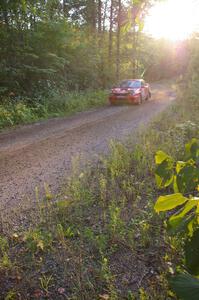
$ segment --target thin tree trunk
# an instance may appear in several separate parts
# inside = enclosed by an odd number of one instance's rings
[[[63,14],[66,19],[68,13],[67,8],[67,0],[63,0]]]
[[[8,15],[6,8],[3,12],[3,16],[4,22],[8,28],[9,24]]]
[[[112,52],[113,36],[113,0],[111,0],[110,13],[110,21],[109,36],[109,64],[112,65]]]
[[[102,28],[102,1],[100,0],[98,0],[98,33],[101,34]]]
[[[97,9],[96,5],[95,0],[90,0],[88,1],[90,8],[89,24],[91,25],[93,33],[94,32],[96,32],[97,18]]]
[[[105,23],[107,15],[107,10],[108,0],[106,0],[104,7],[104,11],[103,16],[102,27],[104,33],[106,29],[105,27]]]
[[[102,24],[102,0],[98,0],[98,7],[97,12],[98,20],[98,44],[100,60],[99,65],[100,80],[100,84],[103,88],[104,86],[104,70],[103,53],[103,41]]]
[[[121,31],[121,0],[119,0],[118,3],[118,16],[117,33],[117,37],[116,54],[116,78],[118,82],[120,78],[120,47]]]
[[[132,70],[133,78],[137,77],[136,76],[136,34],[135,25],[135,21],[133,21],[133,34],[132,51],[133,49],[132,54]]]

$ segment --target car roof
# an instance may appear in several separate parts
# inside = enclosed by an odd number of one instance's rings
[[[145,81],[142,79],[123,79],[125,80],[121,80],[124,81]]]
[[[131,80],[135,81],[133,80],[138,81],[142,81],[144,79],[129,79]]]

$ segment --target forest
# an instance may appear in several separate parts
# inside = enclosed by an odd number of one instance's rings
[[[39,1],[18,0],[8,1],[2,0],[0,4],[0,109],[0,124],[1,128],[29,122],[51,116],[65,115],[76,110],[82,110],[89,107],[102,105],[106,102],[104,91],[120,80],[127,78],[143,77],[151,81],[173,77],[185,73],[190,56],[190,41],[169,42],[165,40],[156,40],[143,32],[144,21],[148,11],[155,1],[116,1],[75,0],[61,1],[57,0]]]
[[[199,300],[199,294],[199,125],[199,31],[194,29],[186,38],[173,40],[162,37],[156,38],[145,30],[146,21],[153,6],[166,0],[0,0],[0,9],[0,279],[0,300],[27,300],[31,299],[70,300]],[[114,106],[108,105],[108,95],[112,86],[126,78],[142,78],[152,86],[152,98],[140,105]],[[86,158],[70,157],[70,150],[73,155],[84,152]],[[107,152],[101,151],[105,139],[107,139]],[[176,16],[176,27],[181,13],[180,6]],[[113,138],[128,133],[125,140]],[[192,19],[186,18],[185,29]],[[171,15],[167,15],[169,28]]]

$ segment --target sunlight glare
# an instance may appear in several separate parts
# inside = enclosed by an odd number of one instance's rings
[[[181,40],[185,39],[191,35],[195,31],[199,31],[199,0],[166,0],[158,3],[152,7],[148,17],[146,19],[145,32],[151,35],[156,38],[164,38],[172,40]]]

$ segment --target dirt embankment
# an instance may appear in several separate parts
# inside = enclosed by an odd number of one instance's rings
[[[70,174],[72,157],[77,156],[83,161],[93,158],[97,154],[106,152],[110,139],[123,140],[127,135],[132,134],[139,125],[149,122],[152,117],[164,109],[171,101],[175,99],[175,94],[170,84],[159,83],[152,86],[153,95],[151,100],[146,102],[139,106],[116,106],[112,107],[108,105],[103,108],[78,114],[69,118],[54,119],[25,126],[13,130],[9,130],[0,134],[0,204],[3,212],[4,208],[8,209],[12,207],[20,207],[28,197],[34,199],[34,192],[36,185],[42,192],[44,181],[50,186],[53,192],[57,192],[63,177]]]

